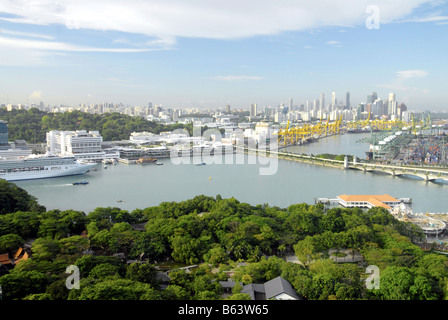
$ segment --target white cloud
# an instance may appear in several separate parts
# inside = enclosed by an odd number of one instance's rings
[[[397,71],[396,73],[397,77],[401,79],[420,78],[425,77],[429,73],[423,70],[405,70],[403,71]]]
[[[33,40],[4,37],[0,36],[0,46],[3,47],[35,50],[50,51],[62,51],[85,52],[141,52],[155,50],[157,49],[143,48],[138,49],[134,48],[101,48],[81,46],[62,42]]]
[[[41,34],[24,32],[11,30],[1,29],[0,30],[0,34],[16,36],[21,36],[25,37],[38,38],[48,40],[52,40],[55,39],[51,36]]]
[[[342,47],[342,42],[340,41],[334,40],[332,40],[325,43],[328,45],[338,47]]]
[[[40,91],[35,91],[31,94],[29,95],[29,99],[33,100],[37,100],[41,98],[42,94],[43,93],[39,90]]]
[[[115,0],[76,0],[43,1],[2,0],[2,12],[14,16],[0,19],[5,21],[21,23],[45,25],[57,24],[65,26],[70,29],[76,28],[106,31],[108,30],[147,35],[153,37],[196,37],[222,39],[249,37],[259,35],[270,35],[285,31],[308,30],[324,26],[363,26],[366,18],[365,10],[372,0],[319,0],[313,1],[281,0],[277,1],[247,0],[218,0],[214,1],[200,0],[173,0],[155,1],[131,0],[127,1]],[[431,0],[376,0],[375,4],[380,10],[382,24],[402,20],[409,16],[421,4],[431,2]]]
[[[409,79],[426,77],[429,73],[424,70],[403,70],[395,72],[395,78],[389,83],[377,84],[376,86],[380,88],[389,89],[389,90],[407,92],[419,90],[417,88],[409,86],[409,82],[407,80]],[[424,90],[423,93],[427,93]]]
[[[429,16],[425,17],[419,17],[408,19],[406,19],[398,22],[415,22],[419,23],[426,22],[436,22],[443,23],[443,22],[448,20],[448,16]]]
[[[232,81],[249,80],[262,80],[263,78],[264,77],[255,76],[237,75],[229,75],[225,76],[217,76],[213,77],[213,79],[227,81]]]

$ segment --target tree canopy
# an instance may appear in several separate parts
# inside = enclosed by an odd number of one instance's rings
[[[366,210],[343,208],[324,209],[321,205],[297,204],[282,208],[242,203],[234,198],[224,199],[219,195],[215,197],[201,195],[182,202],[164,202],[159,205],[130,212],[117,208],[97,208],[89,213],[72,210],[43,210],[39,206],[11,209],[0,216],[0,249],[11,254],[28,240],[33,244],[29,249],[30,258],[20,263],[0,278],[4,299],[127,299],[134,300],[157,299],[247,299],[238,286],[226,297],[218,281],[228,279],[227,272],[232,271],[232,281],[244,284],[265,282],[280,276],[289,281],[298,295],[308,299],[372,299],[379,300],[412,299],[443,299],[447,296],[448,282],[448,257],[424,251],[412,241],[422,241],[422,232],[407,222],[398,221],[384,208],[375,208]],[[67,278],[65,271],[69,264],[79,268],[81,280],[79,289],[68,290],[63,280]],[[366,289],[366,265],[377,265],[381,275],[380,289]],[[362,255],[363,260],[338,263],[334,258],[334,253],[343,255],[346,250],[355,251]],[[172,265],[168,283],[162,286],[158,266]],[[299,263],[286,262],[284,256],[296,256]],[[190,273],[174,267],[192,265]]]
[[[110,141],[127,140],[132,132],[140,132],[145,131],[157,134],[163,131],[170,131],[181,128],[186,129],[192,136],[192,125],[185,125],[181,124],[167,125],[161,124],[153,121],[149,121],[140,116],[131,116],[114,112],[115,113],[93,114],[77,111],[58,113],[50,113],[34,108],[27,110],[17,110],[7,111],[6,108],[0,108],[0,119],[8,121],[9,140],[24,140],[30,143],[44,143],[46,140],[46,133],[51,130],[72,131],[78,130],[95,131],[99,131],[105,141]]]

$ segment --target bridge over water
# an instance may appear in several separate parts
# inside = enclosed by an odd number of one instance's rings
[[[340,160],[326,159],[314,156],[269,150],[265,151],[260,149],[244,148],[248,153],[257,154],[263,156],[267,156],[276,157],[287,160],[299,161],[318,165],[329,166],[344,169],[358,170],[363,172],[367,172],[383,174],[387,174],[393,177],[416,177],[428,181],[439,181],[448,182],[448,169],[439,168],[417,167],[380,164],[374,163],[358,162],[354,156],[352,161],[348,161],[347,156],[345,160]]]

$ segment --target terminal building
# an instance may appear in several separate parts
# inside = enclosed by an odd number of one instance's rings
[[[53,131],[47,132],[47,152],[54,155],[67,156],[74,156],[76,159],[90,161],[100,161],[110,159],[118,159],[120,155],[119,152],[107,152],[103,150],[101,146],[103,139],[98,131],[91,131],[80,130],[76,131]]]
[[[337,196],[338,201],[341,206],[350,208],[354,207],[365,208],[382,207],[388,210],[390,210],[401,203],[402,203],[402,200],[397,199],[391,196],[386,194],[380,195],[348,195],[345,194]]]

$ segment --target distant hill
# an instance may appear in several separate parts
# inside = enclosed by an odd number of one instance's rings
[[[7,111],[6,108],[0,108],[0,119],[8,122],[9,140],[24,140],[30,143],[46,143],[46,132],[53,130],[65,130],[72,131],[76,130],[99,131],[105,141],[116,141],[129,139],[131,133],[145,131],[157,134],[163,131],[171,131],[180,128],[184,128],[192,132],[192,125],[185,125],[181,124],[171,125],[165,125],[150,121],[138,116],[134,117],[118,113],[92,114],[78,111],[59,113],[50,113],[34,108],[27,110],[17,110]]]

